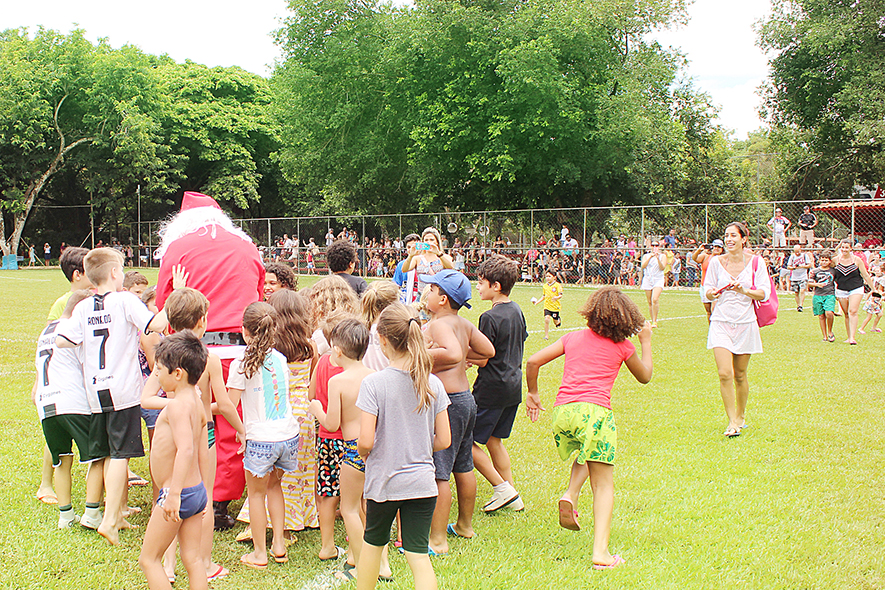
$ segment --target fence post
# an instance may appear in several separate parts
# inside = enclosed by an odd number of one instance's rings
[[[704,243],[709,243],[709,205],[705,205],[705,234]]]
[[[271,248],[272,244],[271,229],[271,221],[269,217],[267,220],[267,240],[268,248]]]
[[[587,230],[586,224],[587,216],[587,210],[585,207],[583,210],[583,227],[582,245],[585,249],[587,242],[586,238]]]
[[[397,217],[398,217],[399,231],[398,236],[400,241],[402,241],[403,236],[402,231],[402,214],[398,214]]]
[[[852,200],[851,207],[851,238],[852,246],[855,242],[855,204]]]
[[[644,227],[645,223],[645,216],[644,205],[641,208],[641,216],[640,245],[644,245],[645,241],[645,231]]]

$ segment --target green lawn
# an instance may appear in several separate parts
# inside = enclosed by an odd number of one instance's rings
[[[874,370],[885,351],[885,335],[861,336],[859,347],[822,343],[814,316],[795,312],[785,299],[777,325],[763,329],[764,354],[754,357],[750,365],[751,393],[746,434],[729,441],[721,435],[726,425],[711,353],[706,350],[706,322],[696,292],[668,291],[662,296],[662,320],[652,339],[656,371],[651,383],[641,387],[625,369],[616,384],[612,402],[619,427],[615,506],[611,549],[627,558],[627,566],[607,573],[590,570],[592,527],[589,482],[579,505],[584,529],[576,534],[558,527],[555,502],[565,487],[569,466],[556,457],[547,414],[535,425],[520,414],[509,447],[526,512],[487,516],[477,510],[474,520],[478,538],[452,541],[450,557],[433,561],[441,589],[554,588],[719,588],[862,589],[885,588],[885,442],[885,410]],[[0,343],[0,398],[3,402],[0,448],[0,588],[146,588],[136,562],[149,507],[150,489],[135,489],[130,499],[145,510],[132,520],[142,528],[122,534],[122,547],[111,548],[95,533],[82,529],[56,531],[57,510],[35,501],[43,440],[29,396],[33,375],[33,346],[52,301],[68,288],[60,270],[0,271]],[[290,551],[291,563],[259,573],[239,565],[238,556],[252,549],[233,540],[243,525],[216,535],[215,558],[234,571],[213,588],[321,588],[331,568],[316,560],[319,531],[302,532]],[[529,302],[541,289],[519,285],[512,296],[524,308],[531,333],[525,349],[527,356],[543,346],[541,309]],[[564,300],[563,327],[580,327],[576,310],[590,290],[567,288]],[[544,406],[551,409],[561,373],[561,361],[541,369]],[[383,587],[393,589],[412,587],[406,561],[394,552],[391,561],[397,581]],[[74,498],[78,512],[83,511],[83,469],[76,466]],[[489,305],[478,301],[464,315],[474,321]],[[480,476],[478,505],[491,493]],[[147,460],[133,461],[135,471],[147,474]],[[632,296],[644,306],[643,293],[632,290]],[[837,337],[844,340],[844,326],[837,324]],[[181,565],[177,587],[185,587]],[[342,527],[337,542],[345,545]]]

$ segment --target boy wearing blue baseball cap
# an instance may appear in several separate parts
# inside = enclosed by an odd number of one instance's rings
[[[448,551],[447,534],[469,538],[473,537],[472,518],[476,496],[476,482],[472,457],[473,435],[477,408],[466,373],[467,363],[486,360],[494,356],[495,350],[489,339],[470,322],[457,314],[462,306],[470,307],[468,302],[471,297],[471,286],[467,277],[457,270],[445,269],[433,275],[420,275],[419,280],[430,285],[426,306],[432,318],[426,327],[425,336],[433,362],[432,373],[442,381],[451,402],[447,409],[452,436],[450,448],[434,453],[435,476],[439,493],[431,526],[429,549],[430,555],[445,555]],[[458,495],[458,521],[452,524],[447,523],[452,499],[449,478],[454,475]]]

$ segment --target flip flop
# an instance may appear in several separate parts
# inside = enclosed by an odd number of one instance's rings
[[[428,555],[432,557],[438,557],[443,558],[448,556],[448,552],[439,552],[439,553],[433,550],[432,548],[428,547]]]
[[[252,541],[251,527],[247,526],[245,529],[236,535],[235,540],[238,542],[248,542]]]
[[[54,493],[46,493],[44,494],[35,495],[35,498],[44,503],[50,505],[54,505],[58,504],[58,500]]]
[[[468,539],[473,539],[476,535],[469,537],[460,534],[455,530],[454,523],[447,524],[447,534],[453,536]]]
[[[137,474],[130,477],[129,476],[128,483],[129,486],[146,486],[151,483]]]
[[[319,558],[321,562],[322,561],[334,561],[339,559],[346,554],[346,552],[343,548],[336,546],[337,554],[337,555],[333,557],[323,558]]]
[[[614,555],[612,564],[593,564],[593,569],[598,570],[613,569],[626,564],[626,561],[619,555]]]
[[[287,553],[283,553],[285,554],[279,555],[273,554],[273,558],[275,562],[281,564],[288,563],[289,559]]]
[[[258,563],[249,558],[250,553],[245,555],[241,556],[240,561],[248,567],[259,570],[263,570],[267,569],[267,564]]]
[[[733,438],[737,437],[741,435],[741,430],[738,428],[730,427],[725,430],[724,435],[725,437],[729,438]]]
[[[353,571],[355,568],[349,569],[343,569],[335,573],[334,576],[337,579],[342,581],[347,582],[355,581],[357,578]]]
[[[229,570],[218,564],[218,569],[212,574],[207,577],[207,581],[210,582],[224,577],[229,574]]]
[[[574,505],[571,500],[565,498],[561,498],[558,503],[559,513],[559,522],[560,526],[569,530],[578,531],[580,530],[580,526],[578,522],[578,512],[574,509]]]

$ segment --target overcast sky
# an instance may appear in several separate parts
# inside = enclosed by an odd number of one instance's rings
[[[0,16],[0,29],[41,26],[66,32],[78,25],[92,41],[105,36],[114,48],[131,43],[152,54],[167,54],[180,63],[187,59],[210,66],[238,66],[266,77],[279,53],[270,35],[280,24],[286,13],[286,0],[252,0],[239,4],[201,0],[156,0],[136,3],[101,0],[5,0]],[[760,100],[755,92],[767,75],[767,59],[755,45],[754,22],[769,12],[769,0],[744,0],[737,2],[718,0],[696,0],[689,10],[689,24],[674,31],[661,32],[655,36],[662,44],[680,48],[690,61],[687,74],[694,79],[697,88],[709,94],[720,108],[720,124],[736,131],[735,138],[742,139],[762,124],[756,113]]]

